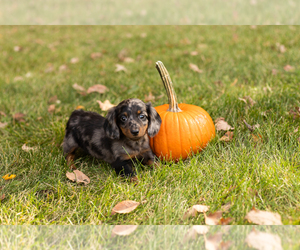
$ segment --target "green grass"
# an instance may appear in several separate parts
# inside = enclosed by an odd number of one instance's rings
[[[9,181],[0,180],[1,194],[5,194],[5,199],[1,201],[0,224],[31,224],[35,225],[66,224],[124,224],[157,225],[168,224],[177,225],[204,224],[203,214],[183,220],[183,215],[190,206],[197,204],[208,204],[212,213],[228,202],[233,203],[229,213],[224,213],[224,218],[231,217],[233,225],[249,224],[243,217],[253,208],[280,213],[284,224],[300,224],[300,165],[299,142],[300,132],[293,132],[299,125],[299,118],[294,120],[289,111],[300,104],[300,52],[299,48],[300,26],[259,26],[254,29],[247,26],[35,26],[1,26],[0,31],[0,110],[8,116],[0,116],[0,123],[8,122],[7,127],[0,129],[0,175],[17,174],[16,178]],[[109,100],[116,104],[125,99],[133,97],[143,99],[151,92],[156,96],[164,94],[163,98],[155,100],[152,105],[157,106],[167,102],[167,97],[155,65],[158,60],[163,61],[173,80],[179,102],[194,104],[203,107],[213,118],[224,117],[229,124],[235,127],[233,141],[225,143],[218,140],[225,132],[218,132],[216,137],[205,150],[187,160],[176,163],[160,162],[160,166],[154,170],[144,169],[137,165],[139,181],[137,186],[116,175],[109,165],[87,156],[76,160],[77,168],[90,177],[91,183],[85,187],[69,182],[65,175],[68,170],[61,147],[67,118],[78,105],[83,105],[86,110],[96,111],[103,115],[96,100]],[[110,216],[111,210],[119,201],[126,200],[147,201],[130,214]],[[93,93],[82,97],[72,87],[74,82],[87,88],[95,84],[104,84],[110,89],[104,94]],[[244,124],[243,118],[250,124],[261,124],[253,134],[262,136],[262,143],[256,143]],[[61,101],[53,115],[48,112],[48,99],[55,95]],[[118,53],[125,48],[129,57],[134,58],[134,63],[119,62]],[[249,95],[257,103],[250,107],[237,98]],[[26,114],[25,123],[14,121],[13,114],[20,112]],[[203,71],[202,75],[189,69],[189,63],[197,64]],[[125,65],[129,72],[114,72],[116,63]],[[25,152],[20,148],[25,144],[31,147],[38,147],[37,151]],[[89,55],[94,52],[103,52],[103,57],[93,60]],[[283,44],[287,52],[281,53],[275,43]],[[288,72],[282,68],[288,64],[294,67],[294,71]],[[79,57],[79,62],[75,64],[69,63],[72,57]],[[45,73],[50,62],[54,68],[53,72]],[[69,70],[60,72],[59,67],[65,63]],[[16,53],[13,46],[21,46],[22,50]],[[190,51],[198,51],[198,56],[191,56]],[[277,69],[277,75],[272,74],[273,69]],[[20,75],[22,80],[13,80]],[[141,37],[141,33],[147,33],[146,37]],[[32,77],[25,77],[29,71]],[[232,84],[237,77],[237,84]]]

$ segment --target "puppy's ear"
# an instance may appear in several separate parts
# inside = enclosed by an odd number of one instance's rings
[[[107,136],[112,139],[119,139],[120,137],[120,132],[116,122],[117,117],[116,116],[116,108],[114,107],[109,110],[107,115],[106,118],[104,125],[104,129],[106,133]]]
[[[148,135],[151,137],[153,137],[159,132],[161,123],[161,118],[155,109],[152,107],[151,102],[148,102],[146,105],[148,116],[149,121],[148,126]]]

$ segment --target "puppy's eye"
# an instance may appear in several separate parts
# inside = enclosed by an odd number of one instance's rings
[[[122,122],[126,122],[127,121],[127,117],[124,115],[123,116],[122,115],[120,119]]]
[[[144,119],[146,116],[142,114],[140,114],[139,117],[140,119]]]

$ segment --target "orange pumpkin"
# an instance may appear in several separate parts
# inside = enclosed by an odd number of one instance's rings
[[[183,103],[178,104],[175,92],[173,88],[171,79],[165,67],[162,62],[158,61],[156,67],[161,77],[168,96],[169,104],[162,105],[155,108],[161,117],[162,121],[161,127],[159,133],[154,137],[150,139],[150,146],[155,155],[161,158],[165,158],[167,160],[174,160],[185,159],[193,153],[197,153],[207,146],[208,142],[215,137],[215,127],[211,117],[209,115],[205,110],[198,106]]]

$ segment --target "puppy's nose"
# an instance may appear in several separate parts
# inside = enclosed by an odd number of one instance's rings
[[[135,136],[137,136],[139,133],[139,129],[131,129],[131,134]]]

